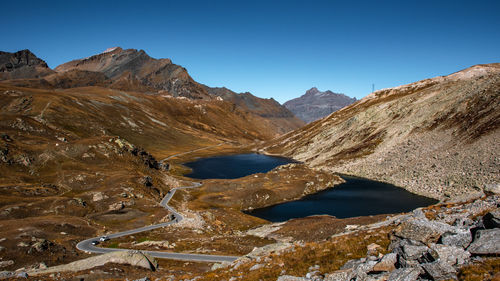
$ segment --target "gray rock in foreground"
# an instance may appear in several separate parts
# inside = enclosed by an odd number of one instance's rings
[[[413,281],[417,280],[423,269],[419,268],[401,268],[393,271],[392,271],[387,280],[390,281]]]
[[[403,223],[398,229],[395,234],[395,235],[399,237],[421,242],[425,244],[433,243],[437,242],[442,235],[447,232],[455,232],[455,228],[445,223],[436,221],[430,221],[425,218],[421,218],[419,219],[411,220]]]
[[[441,237],[441,243],[445,245],[458,247],[465,248],[470,244],[472,240],[472,236],[470,231],[468,230],[459,230],[455,232],[448,232],[444,233]]]
[[[423,264],[422,266],[426,273],[430,275],[431,276],[433,280],[444,280],[457,279],[457,275],[456,277],[457,272],[452,266],[444,262],[439,261],[435,261],[437,262]]]
[[[500,228],[495,228],[497,229],[492,229],[480,230],[476,233],[474,241],[468,248],[468,251],[473,254],[492,255],[496,254],[500,254]]]
[[[470,253],[462,248],[451,246],[437,244],[432,246],[431,245],[431,249],[436,252],[439,259],[444,262],[452,266],[459,265],[465,265],[470,258]]]

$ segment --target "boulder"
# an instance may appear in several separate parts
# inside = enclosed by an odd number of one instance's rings
[[[343,270],[347,269],[351,269],[358,266],[358,265],[362,264],[367,260],[364,258],[360,258],[362,259],[355,259],[347,261],[340,269]]]
[[[448,232],[444,233],[441,237],[441,243],[445,245],[464,248],[467,248],[469,244],[470,244],[472,240],[472,235],[469,229],[465,230],[458,230],[454,232]]]
[[[459,265],[463,265],[467,263],[470,259],[470,253],[467,251],[460,247],[451,246],[439,244],[431,245],[431,249],[437,253],[437,258],[442,261],[452,266]]]
[[[345,272],[349,271],[349,272],[347,280],[349,280],[353,278],[362,279],[366,278],[368,272],[371,272],[373,268],[377,263],[377,261],[369,260],[368,261],[365,257],[360,259],[350,260],[343,265],[343,266],[339,269],[344,271]]]
[[[159,162],[158,167],[159,165],[159,169],[166,171],[169,171],[170,167],[170,164],[169,163]]]
[[[10,266],[14,264],[14,261],[12,260],[7,260],[3,261],[0,261],[0,268],[6,267]]]
[[[28,272],[30,276],[59,272],[65,272],[69,271],[74,272],[81,271],[104,265],[108,263],[128,264],[134,266],[145,268],[154,271],[159,266],[155,259],[139,251],[116,251],[114,252],[108,253],[72,262],[68,264],[51,267],[44,269],[38,269]]]
[[[147,187],[149,187],[153,186],[153,180],[151,176],[145,176],[139,179],[139,183]]]
[[[29,277],[28,273],[24,272],[20,272],[16,274],[16,277],[23,278],[27,278]]]
[[[105,197],[102,192],[97,192],[93,194],[93,198],[92,199],[94,202],[103,200],[104,198],[105,200]]]
[[[381,246],[375,243],[371,243],[371,244],[367,246],[367,254],[368,256],[373,255],[377,255],[380,250],[382,249]]]
[[[396,266],[397,268],[401,267],[405,268],[406,267],[416,267],[421,263],[434,261],[435,259],[433,255],[432,250],[426,246],[409,244],[408,243],[402,245],[401,247],[394,250],[394,252],[398,254],[398,260]]]
[[[49,247],[54,245],[54,243],[45,239],[37,239],[37,240],[31,247],[37,251],[40,252],[47,250]]]
[[[324,278],[324,281],[341,281],[350,280],[350,276],[352,275],[352,269],[341,269],[326,275]]]
[[[380,272],[382,273],[372,274],[368,275],[365,279],[362,280],[366,281],[386,281],[388,278],[390,274],[389,272]]]
[[[428,244],[437,242],[441,236],[443,234],[447,232],[455,232],[456,228],[444,223],[436,221],[430,221],[425,218],[420,218],[418,219],[410,220],[402,223],[395,231],[395,235],[399,237],[421,242],[425,244]]]
[[[392,271],[396,269],[395,265],[397,261],[397,254],[395,253],[389,253],[382,257],[382,259],[373,267],[372,271],[379,272],[388,272]]]
[[[41,262],[38,266],[39,269],[45,269],[49,267],[44,263],[46,262]]]
[[[500,228],[491,229],[481,230],[477,231],[473,243],[466,249],[472,254],[496,255],[500,254]]]
[[[420,258],[429,251],[429,248],[426,246],[418,246],[410,245],[406,245],[404,246],[403,247],[403,257],[407,260],[416,260]]]
[[[375,261],[368,260],[366,262],[359,264],[353,268],[352,275],[351,273],[350,279],[353,279],[351,278],[356,277],[357,280],[364,280],[367,278],[368,274],[368,273],[372,271],[374,266],[378,263]]]
[[[456,270],[450,265],[447,263],[439,260],[435,262],[423,264],[422,267],[428,275],[432,277],[432,279],[436,281],[441,280],[449,280],[451,279],[456,280],[457,278],[456,274],[457,274]]]
[[[4,279],[11,278],[13,277],[15,273],[11,271],[0,271],[0,279]]]
[[[220,263],[214,263],[211,268],[212,271],[216,271],[215,270],[228,267],[231,263],[229,262],[222,262]]]
[[[123,209],[125,206],[123,202],[116,202],[118,203],[111,204],[108,209],[110,211],[117,211]]]
[[[266,265],[262,264],[257,264],[253,265],[252,267],[250,267],[249,271],[257,270],[264,267]]]
[[[391,272],[387,281],[413,281],[417,280],[419,276],[422,272],[422,269],[418,267],[414,268],[403,268],[397,269]]]

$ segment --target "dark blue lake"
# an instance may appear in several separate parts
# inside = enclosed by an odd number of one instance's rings
[[[192,169],[191,173],[184,175],[188,177],[198,179],[231,179],[238,178],[257,173],[264,173],[269,171],[278,166],[294,162],[293,160],[281,157],[276,157],[253,153],[243,154],[220,156],[205,158],[201,158],[195,161],[182,164]]]
[[[438,202],[437,200],[414,194],[393,185],[389,184],[356,177],[342,176],[346,181],[345,183],[338,185],[331,189],[307,196],[299,200],[284,203],[264,208],[253,210],[245,213],[274,222],[279,222],[288,220],[294,218],[299,218],[308,216],[325,214],[334,216],[338,218],[347,218],[351,217],[384,214],[407,212],[417,208],[434,204]]]
[[[437,203],[437,200],[414,194],[390,184],[349,176],[341,176],[347,181],[331,189],[307,196],[302,199],[246,212],[246,213],[274,222],[278,222],[314,215],[328,214],[339,218],[407,212],[419,207],[423,207]],[[251,174],[267,172],[276,167],[293,161],[289,159],[258,154],[241,154],[206,158],[184,164],[192,169],[192,173],[185,176],[198,179],[231,179],[246,176]]]

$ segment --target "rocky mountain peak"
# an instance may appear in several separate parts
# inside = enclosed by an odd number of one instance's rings
[[[111,53],[118,53],[123,51],[124,50],[120,47],[111,47],[107,49],[100,54]]]
[[[148,89],[161,90],[165,90],[174,96],[183,96],[188,98],[201,99],[210,99],[210,95],[197,83],[189,76],[186,69],[178,65],[172,63],[171,59],[156,59],[149,56],[144,50],[130,49],[123,49],[120,47],[114,47],[108,49],[101,53],[86,58],[74,60],[55,67],[56,72],[64,72],[77,69],[86,71],[101,72],[114,82],[120,80],[120,89],[127,89],[128,85],[135,85],[129,90],[134,90],[140,85]],[[131,80],[127,82],[127,77]]]
[[[307,90],[305,94],[298,98],[285,102],[284,105],[298,117],[308,123],[324,117],[341,108],[351,104],[357,100],[355,98],[351,98],[343,94],[339,94],[328,90],[323,92],[318,90],[316,87],[312,87],[311,89]]]
[[[33,78],[45,76],[53,72],[48,66],[46,62],[39,58],[28,49],[24,49],[13,53],[0,51],[0,80],[16,79],[23,78]]]
[[[18,68],[25,66],[38,66],[48,68],[48,66],[46,62],[40,59],[28,49],[23,49],[25,50],[18,51],[14,53],[4,52],[0,52],[0,72],[11,72]]]
[[[313,95],[320,92],[316,87],[312,87],[312,88],[306,91],[305,95]]]

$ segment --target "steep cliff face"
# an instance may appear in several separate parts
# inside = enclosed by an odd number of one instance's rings
[[[29,78],[37,78],[45,76],[50,74],[54,72],[48,67],[45,61],[40,59],[29,50],[22,50],[14,53],[4,52],[0,51],[0,80],[14,79]]]
[[[377,91],[357,102],[303,128],[285,135],[269,143],[265,148],[266,152],[283,154],[317,167],[332,171],[357,175],[390,182],[406,188],[411,191],[441,199],[461,195],[483,187],[488,184],[500,182],[500,175],[498,171],[500,167],[500,110],[500,63],[475,66],[447,76],[428,79],[402,86]]]
[[[357,98],[351,98],[343,94],[335,93],[329,90],[322,92],[317,89],[318,88],[313,87],[300,97],[288,101],[282,104],[299,118],[307,123],[320,119],[338,110],[355,102]]]

